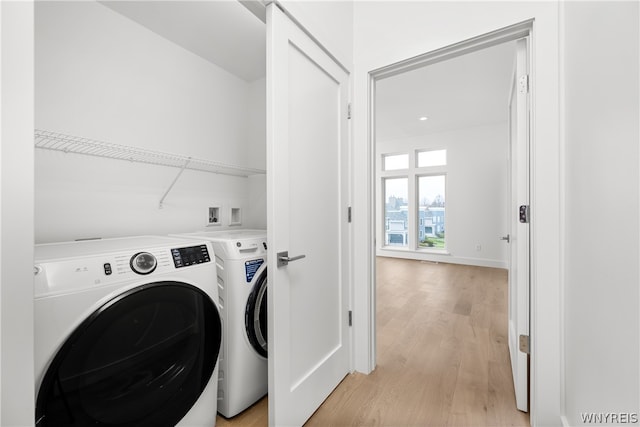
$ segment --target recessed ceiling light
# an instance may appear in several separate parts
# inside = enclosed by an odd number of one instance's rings
[[[428,117],[427,116],[423,116],[418,119],[421,121],[427,121],[428,119]]]

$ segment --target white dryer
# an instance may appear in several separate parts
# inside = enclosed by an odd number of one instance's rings
[[[218,412],[225,417],[230,418],[241,412],[266,395],[268,390],[267,301],[267,243],[265,230],[219,230],[182,234],[178,236],[209,240],[212,243],[216,258],[221,313],[223,320],[223,342],[221,351],[218,387]]]
[[[211,427],[215,425],[217,408],[217,361],[221,344],[221,320],[217,304],[216,268],[210,242],[154,236],[134,237],[35,245],[35,328],[36,426],[167,426]]]

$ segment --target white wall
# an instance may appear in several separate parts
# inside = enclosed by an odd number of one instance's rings
[[[248,96],[246,116],[249,126],[246,127],[247,136],[246,134],[247,145],[246,150],[243,154],[247,166],[264,170],[266,167],[266,79],[262,78],[248,84]]]
[[[26,426],[33,425],[34,403],[33,340],[33,128],[33,4],[29,2],[4,2],[0,3],[0,50],[1,54],[0,85],[1,102],[0,111],[0,380],[0,426]]]
[[[584,425],[581,413],[634,413],[637,424],[640,410],[640,385],[639,246],[639,140],[639,25],[640,19],[638,2],[567,2],[564,11],[564,62],[566,202],[565,310],[565,406],[566,426]]]
[[[248,129],[248,137],[247,164],[251,167],[264,170],[266,169],[266,79],[263,78],[251,83],[249,87],[249,91],[248,114],[251,125]],[[266,174],[261,175],[254,175],[248,178],[248,184],[247,209],[243,218],[248,227],[262,229],[266,229]]]
[[[367,110],[369,91],[368,73],[373,70],[521,22],[534,18],[533,63],[534,80],[532,88],[534,144],[532,148],[533,169],[532,218],[533,222],[532,309],[536,314],[532,330],[532,394],[533,422],[537,425],[558,425],[560,420],[560,277],[559,170],[558,4],[554,2],[487,2],[483,1],[461,2],[365,2],[354,4],[354,92],[354,208],[355,300],[356,368],[364,373],[373,369],[375,338],[368,333],[369,319],[373,317],[371,302],[374,298],[370,286],[372,282],[373,227],[372,212],[373,176]]]
[[[107,8],[95,2],[37,2],[36,7],[36,33],[35,112],[36,128],[120,144],[156,150],[242,166],[258,165],[260,153],[248,158],[249,147],[258,145],[256,134],[249,134],[253,127],[250,103],[261,101],[264,105],[264,84],[251,85]],[[259,217],[248,203],[249,179],[186,170],[168,195],[161,210],[158,202],[177,174],[178,169],[36,150],[36,207],[35,230],[37,243],[91,237],[106,237],[148,233],[159,234],[200,229],[206,225],[208,206],[222,207],[222,227],[228,224],[230,207],[241,207],[244,218]],[[243,221],[245,227],[260,226]]]
[[[503,268],[507,268],[507,244],[498,239],[508,233],[508,225],[506,217],[507,205],[507,160],[508,132],[507,123],[502,123],[431,134],[399,140],[377,142],[376,148],[376,161],[380,162],[380,156],[385,153],[408,152],[417,149],[447,149],[446,184],[446,246],[448,254],[440,254],[381,248],[384,241],[382,215],[377,216],[377,231],[378,255]],[[480,245],[481,251],[476,251],[476,245]],[[381,200],[382,195],[378,194],[376,199]],[[376,192],[381,191],[379,184]]]

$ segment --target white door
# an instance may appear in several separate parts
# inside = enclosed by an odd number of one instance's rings
[[[269,297],[269,425],[277,427],[302,425],[313,413],[349,371],[348,299],[348,235],[347,231],[348,187],[347,183],[348,125],[348,73],[307,34],[284,14],[273,2],[267,9],[267,206]],[[290,260],[287,265],[278,265],[283,252],[287,252]]]
[[[510,231],[509,288],[509,345],[517,408],[522,411],[528,412],[528,397],[529,387],[528,380],[529,360],[526,348],[521,348],[521,339],[528,349],[529,337],[529,234],[530,227],[529,220],[529,84],[527,46],[527,39],[519,39],[517,43],[516,61],[509,104],[510,152],[509,160],[510,178],[510,198],[509,209]]]

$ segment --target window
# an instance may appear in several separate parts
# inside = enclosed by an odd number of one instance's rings
[[[408,245],[408,203],[407,199],[408,191],[408,178],[404,177],[400,178],[388,178],[383,180],[384,186],[384,206],[385,228],[385,245],[400,246],[404,247]]]
[[[380,199],[383,220],[378,225],[384,235],[380,236],[381,245],[389,249],[445,251],[446,247],[445,242],[445,228],[446,224],[445,207],[445,187],[447,168],[447,154],[445,149],[427,149],[423,147],[413,147],[404,152],[382,153],[380,158],[379,181],[381,190]]]
[[[418,168],[439,166],[443,166],[447,164],[446,155],[446,150],[434,150],[430,151],[419,151],[417,154],[417,166]]]
[[[418,244],[420,247],[441,249],[445,249],[445,175],[430,175],[418,177],[418,193],[419,197],[418,216],[424,224],[418,234],[419,239]]]
[[[383,170],[386,171],[408,169],[409,163],[409,154],[398,154],[396,155],[383,155]]]

